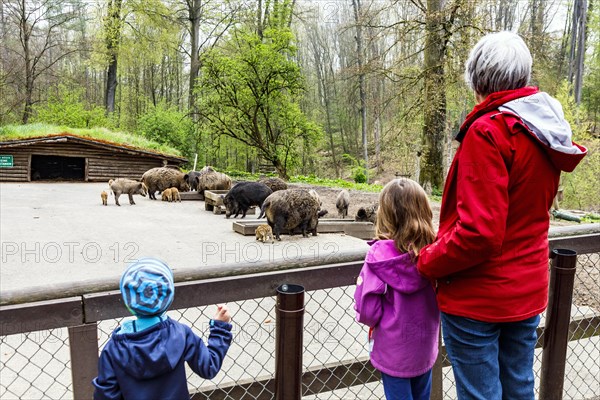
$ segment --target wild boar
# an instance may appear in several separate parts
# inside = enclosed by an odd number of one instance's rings
[[[321,201],[319,194],[313,189],[311,189],[308,191],[311,196],[318,202],[320,208],[322,205],[322,199]]]
[[[231,215],[235,213],[234,218],[236,218],[241,212],[244,219],[248,210],[252,206],[257,206],[262,209],[258,218],[262,218],[264,215],[262,208],[264,200],[271,194],[273,193],[271,189],[263,183],[257,182],[240,182],[233,187],[223,198],[223,203],[226,208],[226,218],[230,218]]]
[[[179,191],[186,192],[190,190],[190,186],[187,182],[187,175],[173,168],[165,167],[156,167],[158,168],[153,168],[145,172],[142,176],[142,182],[147,186],[150,199],[156,200],[155,194],[157,191],[161,192],[168,188],[174,187],[178,188]]]
[[[288,189],[288,187],[287,183],[283,180],[279,178],[262,178],[258,181],[262,183],[263,183],[269,187],[273,192],[280,190],[284,190]]]
[[[190,187],[190,190],[193,191],[198,189],[198,182],[196,178],[202,173],[198,171],[190,171],[186,174],[187,176],[187,181]]]
[[[176,187],[172,187],[171,190],[173,202],[181,202],[181,197],[179,191]]]
[[[231,178],[225,174],[215,171],[211,166],[205,166],[200,172],[199,176],[196,177],[197,187],[197,192],[204,194],[204,190],[227,190],[231,189],[232,183]]]
[[[271,243],[274,243],[273,232],[271,227],[267,224],[261,224],[255,229],[256,240],[262,241],[264,244],[267,240],[271,239]]]
[[[172,202],[173,198],[172,196],[172,192],[171,188],[166,188],[162,193],[161,198],[162,196],[162,201]]]
[[[344,189],[339,192],[339,193],[336,199],[336,207],[338,211],[338,217],[341,218],[345,218],[348,214],[349,203],[349,199],[350,199],[348,190]]]
[[[367,222],[371,222],[375,224],[377,220],[378,203],[365,207],[361,207],[357,212],[355,217],[355,221]]]
[[[318,215],[320,207],[317,201],[307,190],[299,189],[288,189],[274,192],[270,196],[266,198],[263,204],[263,210],[267,218],[268,224],[272,227],[275,238],[280,241],[280,235],[283,230],[287,230],[290,234],[293,234],[293,230],[299,227],[301,229],[303,237],[308,237],[307,232],[311,232],[315,237],[317,235]]]
[[[108,184],[115,197],[115,202],[117,206],[120,206],[119,201],[119,196],[122,194],[128,194],[130,204],[135,205],[133,198],[133,194],[139,194],[145,197],[147,193],[147,187],[143,182],[139,182],[134,180],[122,178],[119,178],[114,180],[109,180]]]

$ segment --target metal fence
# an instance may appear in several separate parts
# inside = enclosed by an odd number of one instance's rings
[[[207,335],[209,320],[215,311],[214,303],[227,302],[233,314],[234,340],[221,371],[213,381],[202,380],[188,370],[188,380],[193,399],[271,399],[274,395],[275,337],[275,288],[282,283],[302,284],[307,290],[304,322],[303,383],[303,399],[373,399],[384,398],[378,374],[370,365],[366,345],[367,330],[354,320],[353,302],[354,282],[362,265],[360,261],[347,263],[269,272],[177,284],[175,301],[169,316],[191,326],[195,331]],[[127,314],[118,292],[107,292],[64,299],[0,307],[0,399],[65,399],[90,397],[91,379],[96,375],[97,357],[112,331]],[[579,252],[565,375],[564,399],[590,399],[600,394],[600,234],[551,240],[551,246],[574,249]],[[456,399],[451,369],[443,348],[434,375],[433,399]],[[538,384],[541,360],[541,348],[536,353],[535,371]],[[540,328],[540,344],[543,339],[543,328]]]

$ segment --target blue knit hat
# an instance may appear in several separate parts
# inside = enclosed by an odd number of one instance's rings
[[[120,289],[126,306],[132,314],[140,316],[150,316],[159,315],[163,313],[168,309],[172,302],[174,297],[174,283],[173,274],[170,268],[162,261],[152,258],[141,258],[129,266],[124,272],[120,281]]]

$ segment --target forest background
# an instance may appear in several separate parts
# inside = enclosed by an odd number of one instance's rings
[[[282,177],[336,178],[357,182],[383,182],[393,176],[410,176],[436,195],[440,190],[457,144],[452,139],[461,123],[475,101],[462,76],[470,48],[486,33],[502,30],[518,31],[530,48],[534,62],[532,84],[560,99],[574,132],[574,139],[589,148],[589,154],[575,172],[563,177],[565,207],[600,210],[600,4],[595,0],[103,0],[0,0],[0,136],[44,133],[64,127],[89,129],[108,135],[113,131],[149,139],[194,161],[239,174],[271,171]]]

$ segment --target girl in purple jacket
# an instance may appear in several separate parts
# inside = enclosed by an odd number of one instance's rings
[[[422,400],[429,399],[431,388],[431,371],[438,354],[438,344],[440,316],[436,301],[434,289],[429,281],[417,272],[416,263],[419,250],[436,239],[432,221],[432,212],[426,194],[419,184],[409,179],[396,179],[387,184],[380,195],[376,227],[376,240],[372,242],[357,282],[355,296],[356,321],[369,326],[370,358],[372,365],[381,372],[386,399],[417,399]]]

